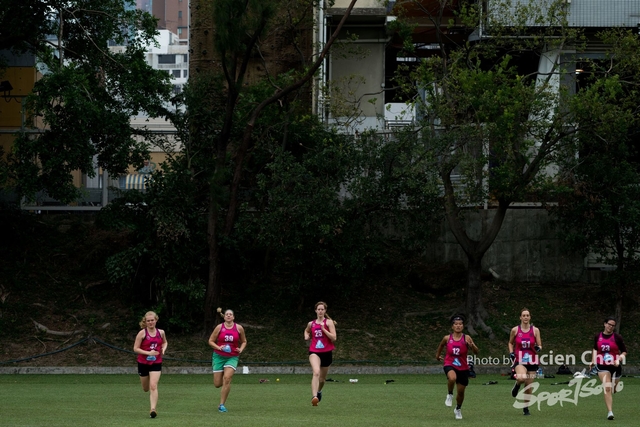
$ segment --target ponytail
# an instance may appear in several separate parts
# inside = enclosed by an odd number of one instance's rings
[[[223,311],[221,307],[218,307],[216,311],[220,316],[220,317],[224,319],[225,315],[225,314],[227,311],[231,311],[233,315],[234,314],[235,314],[232,309],[227,309]]]

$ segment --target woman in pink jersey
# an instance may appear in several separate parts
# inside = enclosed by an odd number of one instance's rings
[[[603,385],[604,397],[605,402],[608,412],[607,417],[610,421],[614,419],[614,415],[612,411],[612,394],[616,392],[622,373],[622,366],[627,354],[627,350],[622,337],[614,331],[616,324],[615,317],[609,317],[604,320],[604,331],[595,335],[592,353],[592,361],[590,364],[590,369],[595,365],[597,369],[598,375]]]
[[[137,354],[138,372],[143,390],[150,393],[150,417],[154,419],[157,415],[156,409],[158,398],[158,383],[161,375],[162,361],[162,357],[165,353],[168,345],[165,333],[164,331],[156,328],[156,324],[159,319],[155,312],[150,311],[145,314],[140,323],[141,330],[136,337],[133,350]]]
[[[453,387],[457,384],[456,408],[454,410],[455,419],[462,419],[461,408],[464,400],[466,387],[469,383],[469,379],[468,350],[471,349],[475,355],[478,353],[478,349],[470,336],[463,333],[464,325],[464,316],[457,314],[450,318],[452,333],[444,336],[436,351],[436,358],[438,361],[442,360],[442,351],[446,349],[444,360],[444,371],[448,381],[447,384],[448,393],[445,401],[445,405],[451,407],[453,399]]]
[[[536,377],[536,372],[539,368],[539,362],[537,353],[541,351],[542,345],[539,329],[531,324],[531,316],[530,311],[526,308],[522,308],[520,315],[520,325],[512,328],[508,345],[510,355],[515,371],[516,382],[512,390],[512,397],[516,397],[520,388],[523,383],[525,384],[525,392],[524,401],[528,403],[532,392],[530,385]],[[528,404],[523,408],[523,415],[530,415]]]
[[[234,312],[229,309],[223,312],[219,307],[218,311],[225,321],[214,328],[208,342],[213,349],[212,362],[214,387],[218,388],[222,387],[218,409],[220,413],[228,412],[225,404],[229,394],[232,378],[237,368],[239,356],[244,350],[247,344],[244,329],[242,326],[234,322]]]
[[[312,397],[311,404],[316,407],[322,398],[322,390],[325,382],[329,367],[332,362],[332,353],[335,347],[333,343],[337,340],[336,323],[326,314],[327,304],[321,301],[315,304],[316,319],[308,323],[304,333],[304,340],[310,340],[309,355],[309,359],[313,372],[311,385],[312,393]]]

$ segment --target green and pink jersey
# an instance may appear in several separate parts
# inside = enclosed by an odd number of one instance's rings
[[[240,336],[237,327],[236,323],[234,322],[231,328],[226,328],[225,324],[223,323],[217,338],[216,344],[223,349],[219,350],[214,349],[214,352],[222,356],[229,357],[234,357],[239,356],[238,348],[238,344]],[[223,351],[228,350],[230,351]]]

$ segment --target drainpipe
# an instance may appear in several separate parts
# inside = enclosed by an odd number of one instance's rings
[[[108,186],[109,174],[107,170],[103,168],[102,177],[102,191],[101,206],[103,207],[107,206],[108,202]]]

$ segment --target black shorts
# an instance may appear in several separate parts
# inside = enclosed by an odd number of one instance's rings
[[[525,367],[528,372],[533,372],[538,371],[539,367],[539,365],[537,364],[524,364],[518,363],[513,367],[520,365]]]
[[[613,365],[598,364],[596,365],[598,373],[599,372],[606,372],[604,371],[610,372],[612,377],[619,378],[621,377],[622,367],[621,365],[617,366]]]
[[[443,366],[444,374],[448,376],[448,372],[453,371],[455,371],[456,375],[456,383],[466,387],[469,383],[469,371],[467,370],[460,370],[455,368],[451,366]]]
[[[156,372],[161,371],[162,367],[162,363],[148,364],[143,364],[138,362],[138,373],[140,377],[145,377],[149,376],[149,372]]]
[[[332,351],[324,352],[315,352],[309,351],[309,355],[313,354],[317,355],[320,359],[320,366],[323,367],[329,367],[332,363]]]

